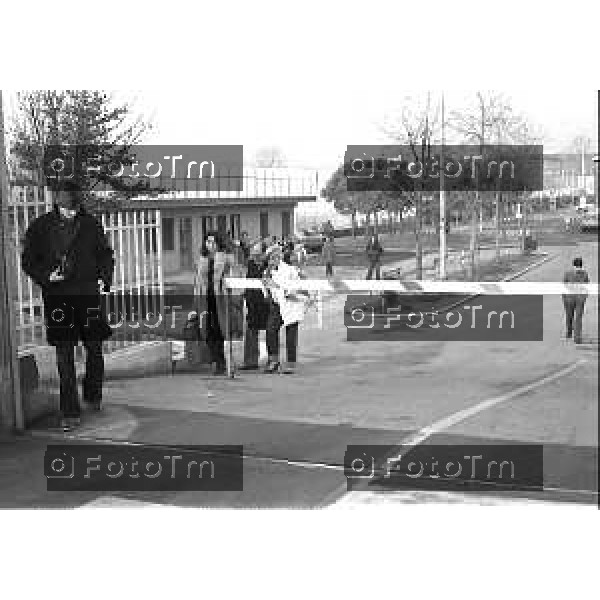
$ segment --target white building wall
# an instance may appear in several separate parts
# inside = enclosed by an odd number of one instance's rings
[[[236,205],[216,207],[198,207],[163,209],[162,217],[174,217],[174,250],[170,251],[163,250],[163,266],[165,273],[173,273],[181,270],[180,247],[180,225],[183,217],[192,217],[192,233],[194,250],[199,249],[202,242],[202,217],[213,217],[213,225],[216,229],[218,215],[226,215],[229,230],[229,224],[230,214],[240,214],[240,231],[246,231],[251,240],[260,237],[260,212],[267,212],[269,216],[269,237],[274,236],[280,237],[282,233],[282,213],[288,211],[290,215],[290,231],[293,235],[295,228],[295,217],[294,204],[276,206],[270,205],[258,205],[244,206]]]

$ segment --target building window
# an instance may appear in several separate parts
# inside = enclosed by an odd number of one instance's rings
[[[175,245],[174,241],[175,229],[175,222],[174,218],[170,217],[166,217],[162,219],[162,242],[164,251],[173,251]]]
[[[222,236],[225,236],[227,233],[227,216],[225,215],[218,215],[217,218],[217,229],[218,233]]]
[[[207,217],[202,217],[202,240],[204,240],[206,236],[209,231],[213,231],[213,217],[209,216],[205,216]]]
[[[233,239],[239,239],[241,226],[241,218],[240,214],[230,214],[230,231]]]
[[[287,238],[291,233],[291,216],[290,211],[284,211],[281,213],[282,219],[282,237]]]
[[[157,253],[157,231],[156,227],[146,228],[145,235],[145,250],[146,254]]]
[[[268,212],[261,212],[260,215],[260,234],[261,238],[263,238],[268,237],[269,233],[269,225]]]

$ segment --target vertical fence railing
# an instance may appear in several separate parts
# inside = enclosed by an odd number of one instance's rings
[[[15,282],[16,296],[13,301],[18,344],[20,350],[33,346],[46,344],[41,291],[21,269],[21,255],[23,248],[24,237],[28,227],[35,218],[47,212],[52,206],[51,196],[47,189],[36,186],[19,186],[15,185],[10,188],[8,202],[11,218],[15,272],[14,276]]]
[[[162,314],[161,299],[164,295],[163,271],[161,257],[161,213],[159,209],[122,211],[102,216],[102,222],[110,242],[115,252],[115,270],[112,289],[107,299],[107,311],[114,335],[105,343],[105,351],[109,352],[145,341],[150,341],[161,337],[161,327],[152,328]]]

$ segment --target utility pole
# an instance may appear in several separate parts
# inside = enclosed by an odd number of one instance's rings
[[[502,202],[502,191],[497,190],[495,194],[495,251],[496,261],[499,262],[501,258],[500,240],[501,232],[503,226],[502,217],[504,212],[501,208]],[[497,144],[500,145],[502,141],[502,137],[500,125],[498,123],[497,128]],[[498,187],[501,185],[498,179]]]
[[[477,269],[477,257],[479,245],[478,238],[478,210],[480,207],[480,192],[477,190],[474,195],[472,207],[471,224],[470,254],[471,272],[471,278],[474,282],[478,277]],[[477,93],[480,102],[481,112],[481,126],[480,145],[481,153],[483,152],[485,128],[485,104],[481,93]],[[472,176],[477,177],[475,171]],[[475,170],[478,165],[474,165]]]
[[[5,145],[3,104],[2,91],[0,90],[0,267],[0,427],[12,429],[23,430],[24,422],[21,398],[19,367],[17,354],[18,348],[14,310],[13,275],[15,271],[14,258],[14,249],[10,243],[10,230],[8,215],[8,196],[9,192]]]
[[[445,133],[445,113],[444,94],[442,91],[441,106],[441,125],[442,135],[440,157],[440,204],[439,209],[440,213],[439,217],[440,221],[439,240],[439,280],[446,280],[446,255],[447,251],[446,246],[446,208],[444,182],[444,155]]]

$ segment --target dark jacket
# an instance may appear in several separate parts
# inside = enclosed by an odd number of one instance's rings
[[[266,330],[270,306],[261,289],[247,289],[245,295],[247,310],[247,328],[255,330]],[[265,263],[261,262],[257,263],[251,258],[248,262],[247,278],[258,279],[262,278],[265,268]]]
[[[65,223],[55,207],[53,210],[39,217],[33,221],[26,232],[22,257],[22,268],[43,291],[52,290],[57,293],[68,293],[71,288],[79,288],[81,284],[93,283],[96,287],[99,279],[107,286],[111,286],[114,269],[114,256],[101,223],[82,208],[74,218],[73,223],[75,227],[74,236],[66,232]],[[63,282],[49,283],[49,277],[59,264],[65,254],[69,266]]]
[[[48,344],[55,345],[59,342],[77,343],[86,339],[102,341],[110,337],[112,331],[106,320],[106,306],[99,293],[98,280],[102,280],[105,286],[111,286],[114,269],[113,251],[108,242],[102,226],[96,218],[81,209],[71,222],[63,221],[56,208],[32,221],[25,235],[22,257],[22,269],[42,290]],[[50,274],[62,263],[65,280],[56,282],[49,282]],[[64,315],[58,324],[54,321],[56,313]]]
[[[582,268],[571,268],[565,272],[563,279],[563,283],[589,283],[589,276],[586,270]],[[585,300],[588,295],[584,293],[582,294],[563,294],[563,300]]]
[[[243,338],[243,292],[237,288],[232,290],[228,305],[227,294],[224,279],[228,277],[238,278],[243,276],[245,271],[243,266],[236,263],[233,254],[219,251],[214,254],[212,290],[210,283],[210,256],[201,256],[197,258],[194,288],[197,301],[197,311],[199,315],[211,312],[209,301],[209,296],[214,294],[217,319],[222,339],[229,339],[227,318],[229,315],[229,333],[232,340]],[[210,320],[202,318],[202,333],[203,339],[209,339]]]
[[[322,257],[324,262],[333,264],[335,262],[336,252],[335,245],[333,240],[329,240],[324,243],[322,250]]]
[[[373,241],[370,237],[366,250],[366,253],[368,258],[371,263],[375,263],[379,261],[382,253],[383,253],[383,249],[377,238]]]

